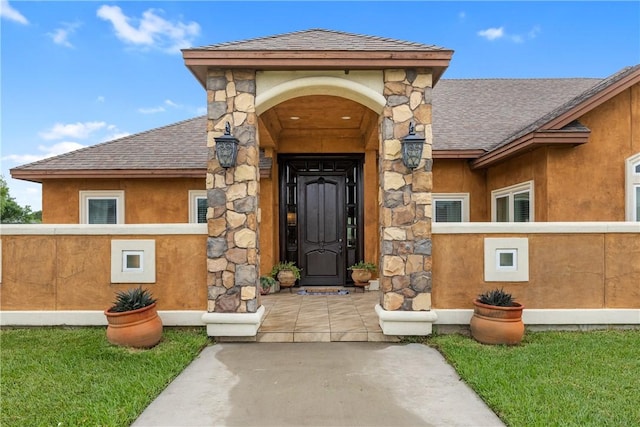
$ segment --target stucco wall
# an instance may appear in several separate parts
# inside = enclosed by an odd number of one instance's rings
[[[432,304],[435,309],[472,309],[471,301],[477,294],[496,287],[503,287],[529,308],[640,308],[640,233],[599,232],[577,233],[576,232],[491,234],[485,233],[447,234],[436,231],[433,235],[433,279]],[[99,235],[26,234],[16,235],[2,234],[2,282],[0,286],[0,310],[105,310],[113,300],[116,292],[136,284],[110,284],[110,243],[112,239],[154,239],[156,243],[156,283],[146,285],[158,299],[160,310],[206,310],[206,234],[188,234],[164,235],[135,234]],[[484,238],[501,236],[529,237],[529,282],[484,282],[483,259]]]
[[[547,148],[541,148],[521,155],[490,168],[486,172],[487,179],[486,182],[486,195],[488,216],[486,220],[491,222],[491,192],[495,190],[525,182],[534,180],[534,221],[548,221],[547,208],[547,183],[549,180],[547,173]]]
[[[640,233],[594,233],[516,234],[433,234],[433,285],[432,302],[435,309],[462,308],[472,308],[472,300],[479,294],[488,290],[503,287],[528,308],[546,308],[550,309],[573,308],[640,308]],[[484,238],[489,237],[529,237],[529,282],[484,282]]]
[[[5,310],[103,310],[110,307],[117,291],[139,286],[135,284],[111,284],[111,239],[154,239],[156,243],[156,283],[144,284],[158,300],[158,310],[207,310],[206,263],[206,235],[196,235],[2,235],[2,282],[0,286],[0,309]]]
[[[450,159],[435,159],[433,166],[433,193],[469,193],[470,222],[482,222],[490,220],[489,208],[490,209],[489,199],[486,195],[485,170],[471,170],[468,165],[468,161],[463,159],[458,160]]]
[[[579,121],[592,130],[588,143],[574,148],[550,149],[548,163],[549,178],[548,189],[549,194],[548,213],[549,221],[625,221],[625,160],[632,155],[640,152],[640,83],[630,88],[580,118]]]
[[[189,223],[189,190],[205,190],[205,170],[201,179],[189,178],[123,179],[66,179],[44,180],[42,185],[43,201],[43,224],[78,224],[80,215],[79,198],[79,191],[96,190],[125,190],[125,223],[130,224],[153,223]]]
[[[640,85],[636,84],[578,119],[592,131],[588,143],[574,147],[545,147],[531,151],[487,169],[487,220],[490,220],[491,191],[530,180],[534,180],[535,192],[535,221],[625,221],[625,160],[632,155],[640,152]]]

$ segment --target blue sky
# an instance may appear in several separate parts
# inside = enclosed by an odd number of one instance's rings
[[[1,85],[1,168],[12,195],[22,205],[30,205],[35,211],[41,208],[41,185],[10,179],[9,168],[53,155],[204,114],[206,97],[205,91],[185,67],[179,49],[315,28],[322,28],[439,45],[456,51],[444,78],[605,77],[626,66],[640,63],[640,2],[418,2],[390,2],[376,1],[326,2],[96,1],[0,1]]]

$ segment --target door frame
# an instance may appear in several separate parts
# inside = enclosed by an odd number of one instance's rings
[[[355,225],[347,224],[347,185],[345,189],[345,209],[344,216],[345,227],[344,234],[347,238],[347,229],[352,228],[356,235],[355,243],[351,249],[345,237],[345,285],[354,283],[347,271],[347,267],[359,261],[364,259],[364,186],[363,182],[364,170],[364,154],[278,154],[278,209],[279,237],[278,252],[280,261],[293,261],[299,266],[301,257],[299,237],[299,232],[296,228],[296,245],[295,255],[287,246],[287,202],[286,197],[288,184],[286,174],[287,167],[291,162],[300,161],[320,162],[325,161],[349,161],[354,163],[355,169],[355,197],[356,201],[354,207],[357,220]],[[315,171],[303,170],[300,174],[313,175]],[[337,173],[327,171],[327,175]],[[344,174],[348,174],[345,169]],[[320,174],[321,170],[316,172]]]

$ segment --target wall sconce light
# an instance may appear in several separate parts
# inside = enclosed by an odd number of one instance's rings
[[[232,135],[231,135],[229,122],[226,122],[224,135],[219,137],[214,138],[216,143],[216,152],[220,165],[224,168],[232,167],[236,164],[238,140]]]
[[[402,159],[405,166],[411,169],[415,169],[419,164],[422,158],[422,155],[425,139],[415,134],[415,129],[413,123],[410,123],[409,128],[409,133],[402,141]]]

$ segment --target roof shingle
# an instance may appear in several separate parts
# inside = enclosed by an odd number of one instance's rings
[[[438,51],[447,49],[438,46],[380,37],[356,34],[324,29],[311,29],[307,30],[237,41],[223,43],[194,48],[198,50],[215,50],[278,51],[325,51],[329,50],[344,51],[402,51],[431,50]]]

